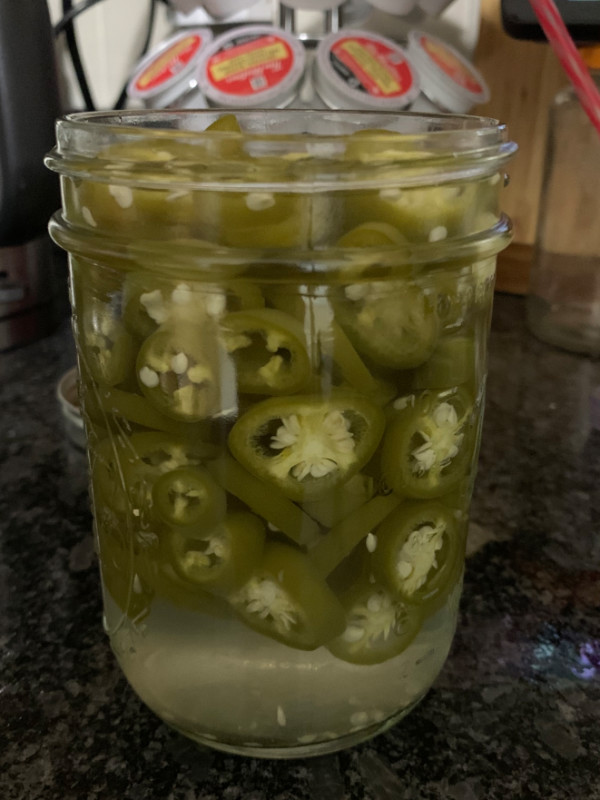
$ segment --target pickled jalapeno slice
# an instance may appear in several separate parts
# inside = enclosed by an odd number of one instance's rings
[[[200,465],[205,458],[215,457],[215,446],[193,439],[189,440],[185,437],[171,435],[157,431],[135,433],[129,438],[127,448],[130,453],[130,462],[141,461],[146,468],[153,471],[158,475],[163,474],[168,471],[191,465]]]
[[[124,323],[136,335],[144,339],[155,332],[157,328],[165,324],[185,320],[194,323],[206,318],[218,319],[229,310],[234,311],[247,308],[259,308],[264,306],[264,300],[256,284],[239,281],[229,281],[219,285],[199,283],[185,280],[177,281],[161,280],[142,271],[132,273],[126,277],[123,289],[124,301]]]
[[[415,371],[412,380],[413,389],[449,389],[464,384],[474,388],[477,364],[477,354],[474,335],[459,335],[440,338],[435,350],[429,359]]]
[[[136,425],[142,427],[173,434],[177,436],[184,435],[195,439],[207,434],[206,424],[201,422],[195,425],[176,421],[159,413],[146,399],[137,394],[112,387],[105,387],[87,386],[83,383],[83,400],[86,413],[92,421],[99,424],[113,427],[120,431],[131,429],[131,425]]]
[[[185,580],[211,591],[220,592],[231,591],[245,583],[261,561],[265,540],[265,532],[264,523],[256,516],[247,512],[230,513],[214,527],[208,528],[202,525],[191,529],[171,529],[167,535],[168,547],[175,570]]]
[[[211,123],[205,130],[208,131],[236,133],[241,133],[241,128],[235,114],[224,114]]]
[[[341,635],[327,645],[332,654],[344,661],[356,664],[369,665],[381,663],[402,653],[410,644],[418,632],[421,622],[421,615],[417,606],[408,604],[390,592],[390,590],[380,583],[371,583],[368,579],[361,581],[342,596],[341,601],[346,613],[346,626]]]
[[[218,353],[207,352],[205,342],[215,335],[200,325],[183,323],[161,328],[145,340],[138,354],[136,368],[139,387],[150,403],[160,412],[174,419],[186,422],[196,422],[206,418],[219,410],[220,391],[217,371]]]
[[[224,456],[211,462],[207,466],[218,482],[226,491],[241,501],[292,541],[300,545],[307,545],[320,537],[319,525],[312,518],[276,488],[271,485],[266,492],[264,482],[246,470],[231,457]]]
[[[409,241],[417,243],[434,243],[475,229],[475,223],[479,208],[478,188],[474,183],[411,188],[402,188],[391,185],[383,187],[377,191],[356,192],[350,199],[348,206],[348,220],[350,224],[368,220],[376,220],[394,227]]]
[[[343,561],[362,540],[369,536],[372,532],[401,502],[401,498],[392,493],[385,495],[377,495],[333,526],[326,536],[322,537],[309,552],[311,560],[321,575],[327,576]]]
[[[310,363],[306,348],[306,338],[301,325],[297,320],[283,312],[272,309],[259,309],[252,311],[242,311],[229,314],[220,322],[220,334],[225,349],[235,361],[238,390],[243,393],[278,395],[298,392],[305,386],[310,377]]]
[[[435,292],[413,284],[363,281],[346,285],[343,290],[344,298],[337,301],[336,306],[339,321],[358,351],[380,366],[398,369],[405,369],[417,367],[429,358],[435,347],[439,331]]]
[[[469,394],[462,389],[437,392],[425,392],[420,396],[408,401],[388,426],[382,449],[382,469],[385,481],[392,489],[402,495],[418,498],[429,498],[438,497],[454,489],[468,473],[475,440],[474,429],[474,406]]]
[[[225,516],[226,506],[225,493],[215,482],[209,472],[199,467],[187,466],[167,472],[158,478],[152,487],[152,497],[157,516],[169,526],[188,528],[192,525],[210,529]]]
[[[171,320],[175,314],[191,301],[192,292],[188,284],[177,284],[173,285],[156,279],[143,273],[132,273],[126,276],[123,288],[124,308],[124,322],[133,333],[141,338],[146,338],[156,331],[158,327]]]
[[[144,537],[137,562],[141,578],[154,592],[156,599],[167,601],[177,607],[194,612],[210,614],[212,617],[219,618],[233,615],[229,605],[217,594],[208,592],[209,587],[204,587],[181,576],[174,566],[172,553],[169,547],[168,530],[162,529],[159,536],[155,534]]]
[[[349,392],[341,391],[326,398],[319,396],[300,396],[269,399],[256,404],[238,419],[229,436],[229,447],[235,458],[248,470],[258,477],[277,487],[290,499],[301,500],[316,496],[348,480],[361,469],[374,453],[381,438],[385,422],[382,410],[362,396]]]
[[[321,358],[331,360],[338,369],[342,380],[354,388],[372,397],[375,402],[385,393],[382,383],[373,377],[341,326],[332,320],[330,325],[320,332],[319,339]]]
[[[178,189],[173,179],[173,164],[177,164],[180,170],[185,170],[184,162],[197,164],[199,159],[197,146],[165,139],[157,147],[155,142],[116,143],[98,153],[99,161],[93,166],[100,174],[100,179],[84,180],[79,183],[75,192],[71,192],[70,217],[74,212],[87,227],[100,228],[131,236],[133,230],[143,229],[145,238],[164,238],[166,232],[180,234],[194,224],[193,193],[187,189]],[[117,174],[118,170],[127,175],[128,170],[134,171],[141,163],[146,167],[145,175],[150,176],[155,185],[151,188],[134,187],[127,185],[128,179]],[[104,167],[107,162],[113,164],[113,171]],[[164,170],[166,164],[171,164],[171,170]],[[111,175],[111,182],[106,182],[107,175]]]
[[[77,321],[81,359],[86,369],[97,382],[104,385],[113,386],[122,382],[129,375],[134,359],[134,348],[133,341],[122,322],[114,313],[110,304],[94,299],[82,308],[81,319]]]
[[[156,515],[153,497],[153,488],[156,481],[163,475],[181,468],[195,467],[201,464],[207,452],[206,446],[202,443],[181,438],[158,432],[133,433],[130,437],[122,437],[119,451],[120,467],[132,512],[139,519]],[[168,507],[165,503],[164,514]],[[212,454],[210,446],[208,452]]]
[[[166,185],[169,178],[165,178],[165,188],[132,188],[123,184],[114,183],[110,184],[93,181],[84,181],[78,193],[77,209],[84,223],[93,228],[104,228],[130,234],[132,229],[143,228],[145,235],[149,238],[157,237],[159,230],[173,229],[177,232],[183,231],[194,223],[194,209],[192,192],[188,190],[178,190]]]
[[[421,501],[405,503],[389,516],[376,530],[377,545],[373,552],[372,563],[374,574],[396,594],[409,603],[415,603],[426,607],[429,612],[438,608],[449,592],[457,576],[457,566],[462,554],[462,541],[458,534],[456,521],[451,510],[438,502]]]
[[[359,473],[343,484],[320,496],[313,500],[308,500],[303,503],[303,510],[322,525],[328,529],[362,506],[371,499],[375,491],[373,477]]]
[[[307,343],[310,359],[315,368],[320,367],[325,371],[339,374],[339,379],[354,388],[375,398],[379,396],[381,383],[373,377],[341,326],[335,321],[333,308],[328,296],[314,292],[306,291],[302,292],[298,291],[292,292],[287,287],[285,291],[273,289],[269,292],[269,299],[276,308],[294,317],[305,329],[312,332]]]
[[[395,226],[382,222],[367,222],[359,225],[346,233],[338,240],[337,244],[339,247],[352,248],[364,248],[406,244],[406,239]]]
[[[230,191],[226,192],[207,190],[198,193],[195,198],[196,218],[202,235],[208,240],[228,247],[249,248],[279,248],[299,246],[308,243],[311,226],[311,199],[291,192],[270,192],[258,187],[256,191]]]
[[[293,547],[275,542],[266,544],[263,561],[245,584],[229,598],[233,607],[244,622],[260,633],[291,647],[304,650],[313,650],[337,636],[344,630],[345,620],[344,610],[335,596],[305,555]]]

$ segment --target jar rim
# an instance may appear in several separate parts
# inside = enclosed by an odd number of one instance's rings
[[[152,188],[165,185],[165,162],[151,161],[132,149],[120,156],[111,146],[122,144],[157,147],[168,142],[202,146],[212,158],[189,161],[184,157],[169,162],[167,176],[181,188],[210,188],[217,185],[221,191],[239,190],[248,184],[281,191],[293,184],[293,191],[346,190],[355,186],[365,188],[387,184],[413,186],[467,179],[494,172],[518,149],[509,139],[506,126],[492,118],[460,114],[421,114],[408,112],[280,109],[242,110],[148,110],[77,112],[57,120],[57,145],[46,158],[46,166],[60,174],[78,178]],[[235,113],[242,131],[206,131],[207,127],[225,114]],[[278,171],[265,181],[256,169],[256,159],[277,159]]]

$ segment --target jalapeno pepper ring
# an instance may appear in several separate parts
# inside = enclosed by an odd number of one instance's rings
[[[385,481],[396,492],[405,496],[424,499],[438,497],[454,489],[466,476],[471,467],[473,449],[476,445],[475,414],[473,403],[465,389],[437,392],[425,392],[410,401],[400,410],[388,427],[382,450],[382,469]]]
[[[384,585],[367,581],[360,582],[341,597],[341,601],[346,611],[346,625],[342,634],[333,641],[328,644],[328,648],[337,658],[354,664],[369,665],[382,663],[402,653],[414,639],[421,625],[421,617],[418,607],[406,603],[391,593]]]
[[[205,419],[218,411],[220,395],[217,372],[218,354],[212,350],[208,353],[204,343],[208,334],[202,325],[184,323],[160,328],[145,340],[138,354],[136,367],[139,387],[150,403],[160,412],[174,419],[186,422],[196,422]]]
[[[339,635],[344,630],[345,618],[343,609],[331,590],[318,574],[306,556],[291,546],[272,542],[266,546],[263,560],[246,584],[230,597],[231,604],[243,621],[257,631],[291,647],[304,650],[313,650]]]
[[[264,525],[258,517],[247,512],[228,514],[219,524],[212,528],[172,529],[167,536],[172,563],[180,576],[186,581],[217,593],[231,591],[245,582],[260,562],[263,551],[265,539]]]
[[[229,436],[229,447],[236,459],[253,474],[278,488],[289,498],[299,500],[317,496],[349,479],[361,469],[374,453],[382,435],[385,423],[383,411],[361,395],[342,391],[327,398],[312,395],[266,400],[257,404],[238,419]]]
[[[253,311],[244,311],[228,314],[221,322],[220,333],[225,349],[235,361],[238,390],[243,393],[276,395],[296,393],[304,388],[310,377],[310,364],[307,352],[304,332],[299,322],[289,315],[274,309],[258,309]]]
[[[198,467],[184,467],[167,472],[156,480],[152,489],[152,496],[155,510],[160,519],[168,525],[184,528],[195,527],[211,528],[225,516],[226,504],[224,491],[216,483],[206,470]]]
[[[451,510],[438,502],[419,501],[404,504],[390,515],[376,530],[377,544],[372,557],[373,573],[395,593],[407,602],[417,604],[431,612],[440,606],[451,589],[457,576],[457,563],[461,561],[463,544],[458,534],[456,521]]]

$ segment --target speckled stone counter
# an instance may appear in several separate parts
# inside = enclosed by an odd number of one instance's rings
[[[486,421],[469,540],[469,557],[458,633],[445,669],[424,702],[393,730],[349,751],[312,760],[283,762],[244,759],[198,748],[168,728],[144,708],[120,674],[102,630],[100,596],[86,492],[85,458],[64,440],[54,389],[59,376],[74,363],[73,347],[67,325],[49,339],[0,357],[0,799],[7,800],[381,800],[599,800],[600,794],[600,432],[590,424],[591,390],[600,386],[600,364],[546,347],[526,334],[522,300],[498,296],[492,333]]]

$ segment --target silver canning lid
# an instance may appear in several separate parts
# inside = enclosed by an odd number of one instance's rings
[[[324,101],[333,108],[344,109],[387,110],[400,110],[405,108],[419,95],[420,89],[418,77],[404,50],[396,42],[373,33],[359,30],[343,30],[326,36],[319,46],[314,66],[314,77],[316,89]]]
[[[490,95],[489,88],[480,72],[454,47],[442,40],[422,31],[412,30],[408,36],[408,52],[419,75],[423,94],[442,110],[458,113],[467,113],[474,105],[488,102]]]
[[[200,89],[210,103],[215,106],[240,108],[283,107],[289,104],[295,96],[303,76],[306,60],[304,46],[292,35],[272,26],[249,25],[236,28],[215,39],[204,53],[197,71],[197,80]]]
[[[212,32],[204,27],[187,30],[168,39],[140,62],[127,87],[127,93],[130,98],[140,100],[146,105],[153,107],[164,106],[194,89],[196,85],[195,73],[205,47],[213,38]]]

